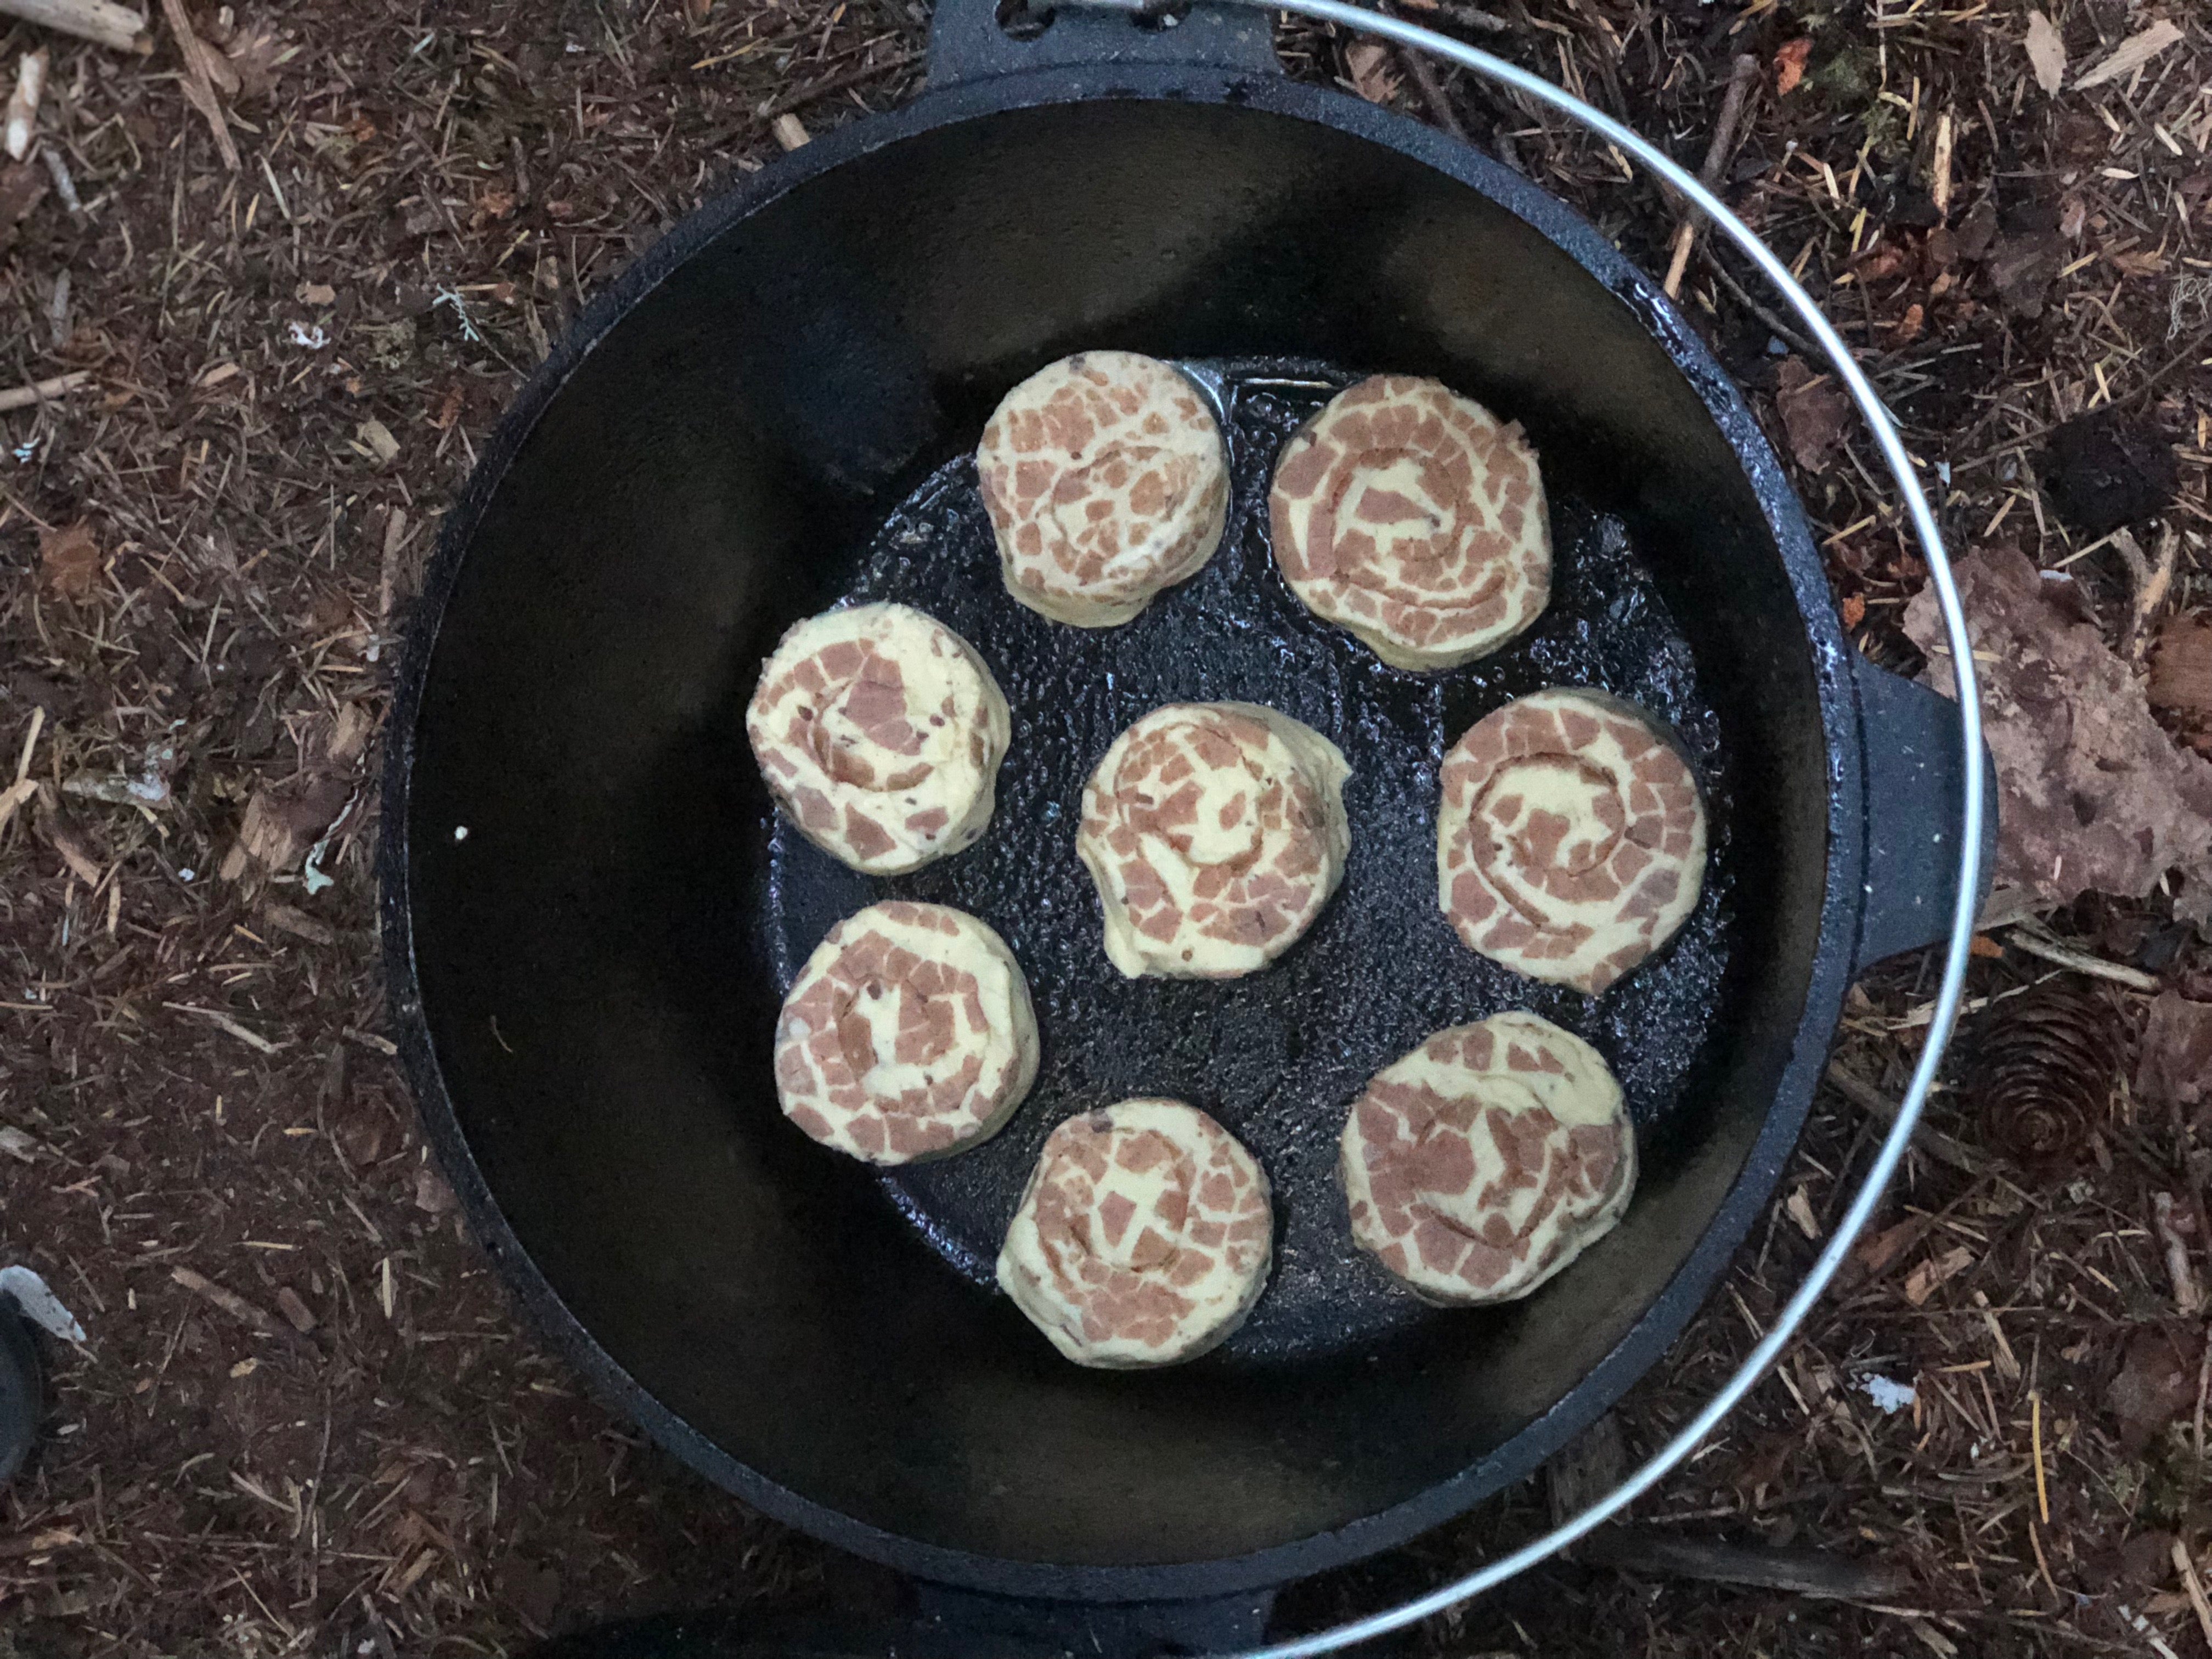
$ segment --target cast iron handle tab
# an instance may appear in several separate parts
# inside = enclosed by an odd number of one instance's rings
[[[927,59],[930,89],[1034,69],[1073,67],[1109,71],[1124,64],[1193,64],[1256,74],[1279,74],[1269,14],[1242,7],[1199,3],[1182,10],[1146,15],[1066,7],[1054,10],[1047,0],[936,0]],[[1003,9],[1016,19],[1011,27],[999,21]]]
[[[1854,653],[1851,661],[1858,696],[1866,775],[1867,852],[1863,912],[1854,964],[1861,969],[1886,957],[1942,942],[1948,936],[1955,904],[1965,782],[1961,735],[1955,703],[1928,687],[1875,667]],[[1989,893],[1997,833],[1996,793],[1994,768],[1985,744],[1979,757],[1988,803],[1982,825],[1981,898]]]

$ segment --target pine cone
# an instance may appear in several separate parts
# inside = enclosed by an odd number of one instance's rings
[[[2071,1172],[2088,1156],[2091,1133],[2106,1123],[2112,1091],[2125,1060],[2121,1018],[2100,994],[2064,980],[2053,980],[1993,1006],[1978,1022],[1967,1070],[1967,1088],[1978,1118],[1982,1144],[2041,1177],[2055,1178]]]

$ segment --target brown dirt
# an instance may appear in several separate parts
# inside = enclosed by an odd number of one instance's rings
[[[0,1259],[34,1265],[85,1322],[90,1340],[55,1355],[55,1430],[34,1468],[0,1498],[0,1654],[501,1652],[597,1617],[722,1599],[793,1607],[887,1595],[883,1577],[744,1512],[591,1404],[521,1328],[428,1168],[381,1029],[372,930],[374,730],[413,574],[491,420],[574,309],[727,173],[773,157],[780,115],[822,129],[912,93],[924,27],[903,0],[401,5],[354,0],[238,19],[235,175],[185,99],[170,37],[148,62],[57,40],[46,125],[87,209],[72,216],[52,190],[0,239],[0,389],[82,368],[91,388],[0,420],[0,786],[38,719],[28,777],[51,786],[0,830],[0,1122],[35,1141],[27,1160],[0,1152]],[[1847,1287],[1708,1451],[1639,1505],[1638,1519],[1692,1538],[1825,1550],[1906,1572],[1909,1592],[1851,1602],[1570,1563],[1423,1631],[1434,1654],[2204,1652],[2171,1540],[2206,1565],[2202,1316],[2183,1318],[2154,1221],[2154,1194],[2173,1193],[2203,1244],[2208,1109],[2137,1098],[2119,1074],[2090,1086],[2070,1152],[2026,1154],[1979,1102],[1948,1093]],[[1951,467],[1942,508],[1958,544],[2002,540],[2058,568],[2118,642],[2136,592],[2124,550],[2078,538],[2044,503],[2035,469],[2062,422],[2110,404],[2179,441],[2181,557],[2168,611],[2206,611],[2212,290],[2212,47],[2186,6],[2083,0],[2051,9],[2078,71],[2163,10],[2195,31],[2136,76],[2052,100],[2032,82],[2019,6],[1815,11],[1668,0],[1513,0],[1468,37],[1569,83],[1699,160],[1736,52],[1764,66],[1728,188],[1864,349],[1916,451]],[[1704,1320],[1616,1417],[1630,1455],[1656,1445],[1770,1319],[1839,1208],[1911,1062],[1932,964],[1883,968],[1856,993],[1841,1054],[1858,1086],[1826,1093],[1774,1211]],[[1805,425],[1809,386],[1737,291],[1741,268],[1700,252],[1684,301],[1796,452],[1845,618],[1879,660],[1913,665],[1895,621],[1923,580],[1856,431]],[[1449,121],[1571,198],[1650,269],[1666,269],[1672,211],[1597,146],[1451,75],[1418,76],[1303,26],[1284,35],[1291,65]],[[1297,1589],[1285,1607],[1308,1624],[1418,1588],[1533,1530],[1547,1506],[1539,1483],[1389,1560]],[[2212,951],[2152,902],[2084,902],[2047,921],[2066,944],[2212,999]],[[1996,943],[1976,965],[1967,1042],[2019,1042],[2008,993],[2048,979],[2124,1036],[2148,998]],[[1885,1416],[1861,1386],[1872,1375],[1917,1384],[1917,1404]],[[67,787],[151,773],[143,806]],[[0,175],[0,218],[48,175]],[[8,66],[31,31],[0,31]]]

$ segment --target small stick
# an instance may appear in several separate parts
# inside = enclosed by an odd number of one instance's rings
[[[1933,146],[1930,197],[1940,221],[1948,221],[1953,196],[1954,123],[1951,112],[1947,109],[1939,117]]]
[[[1723,101],[1699,176],[1708,189],[1717,186],[1733,146],[1750,90],[1759,75],[1759,59],[1750,54],[1741,54],[1735,58]],[[1676,232],[1671,261],[1663,289],[1670,299],[1677,298],[1697,231],[1697,216],[1686,212]]]
[[[88,371],[76,371],[16,388],[0,391],[0,414],[33,407],[79,389],[88,383],[92,378]]]
[[[2171,1544],[2172,1559],[2184,1586],[2208,1646],[2212,1648],[2212,1601],[2209,1601],[2194,1564],[2181,1540],[2177,1535]]]
[[[1824,1550],[1739,1546],[1677,1536],[1654,1528],[1614,1528],[1592,1533],[1578,1548],[1583,1561],[1626,1570],[1784,1590],[1814,1596],[1864,1601],[1893,1596],[1911,1584],[1911,1574],[1900,1565],[1881,1561],[1861,1561]]]
[[[241,170],[242,163],[215,88],[216,72],[210,61],[216,54],[191,29],[181,0],[163,0],[164,15],[176,40],[184,68],[184,89],[188,101],[207,121],[226,167],[234,173]]]
[[[2038,1504],[2042,1523],[2047,1527],[2050,1522],[2050,1515],[2041,1427],[2041,1411],[2039,1389],[2030,1389],[2032,1449],[2033,1456]]]
[[[0,0],[0,16],[14,17],[118,50],[148,54],[153,50],[146,18],[110,0]]]
[[[2153,1194],[2154,1227],[2163,1246],[2166,1263],[2179,1311],[2184,1318],[2193,1318],[2203,1307],[2203,1297],[2191,1260],[2189,1242],[2184,1237],[2180,1224],[2185,1218],[2171,1194],[2162,1191]]]
[[[258,1334],[274,1337],[279,1334],[274,1319],[246,1299],[185,1267],[173,1267],[172,1280],[204,1297]]]
[[[1514,26],[1504,17],[1470,5],[1457,3],[1453,0],[1401,0],[1402,3],[1414,9],[1437,15],[1462,27],[1483,33],[1501,33],[1511,32]]]
[[[2169,524],[2161,532],[2154,558],[2147,560],[2131,533],[2123,528],[2111,538],[2129,564],[2135,590],[2133,606],[2123,632],[2120,653],[2130,661],[2139,660],[2148,643],[2149,628],[2170,592],[2177,564],[2179,542],[2179,530]]]
[[[1467,142],[1467,133],[1449,101],[1445,90],[1425,53],[1401,46],[1395,49],[1396,58],[1414,82],[1437,126],[1462,143]]]
[[[2062,968],[2104,980],[2148,994],[2156,994],[2162,987],[2158,977],[2136,969],[2103,960],[2014,930],[2007,942],[2008,945]]]

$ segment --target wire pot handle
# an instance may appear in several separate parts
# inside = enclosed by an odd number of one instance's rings
[[[1537,75],[1431,30],[1338,0],[1208,0],[1212,3],[1288,12],[1384,39],[1443,60],[1530,97],[1634,158],[1686,200],[1763,273],[1840,380],[1869,430],[1905,506],[1938,599],[1956,679],[1958,726],[1966,757],[1956,890],[1941,983],[1927,1036],[1897,1116],[1830,1241],[1764,1338],[1711,1398],[1675,1436],[1603,1498],[1528,1544],[1401,1606],[1292,1640],[1249,1650],[1231,1659],[1314,1659],[1403,1628],[1479,1595],[1565,1548],[1622,1510],[1687,1458],[1773,1364],[1842,1265],[1899,1166],[1924,1107],[1959,1013],[1977,910],[1986,804],[1978,689],[1971,640],[1941,532],[1894,423],[1844,341],[1779,258],[1700,180],[1630,128]],[[1147,0],[1056,0],[1064,8],[1146,15]]]

